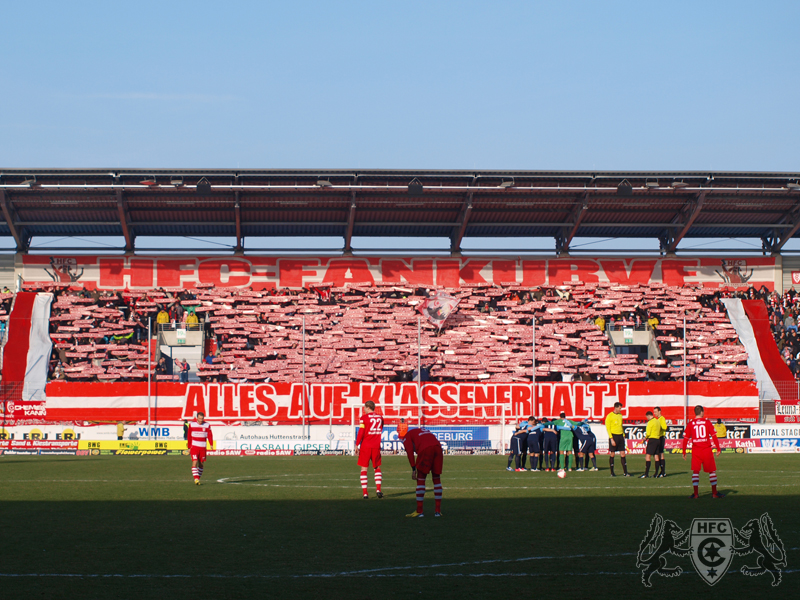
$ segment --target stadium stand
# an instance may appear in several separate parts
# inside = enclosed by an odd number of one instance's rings
[[[747,365],[747,355],[719,299],[734,293],[693,286],[671,287],[662,284],[624,286],[600,283],[531,288],[470,284],[449,291],[460,303],[440,331],[418,315],[416,308],[426,297],[429,289],[351,284],[341,288],[264,291],[198,285],[195,289],[167,288],[144,292],[83,290],[67,284],[46,285],[40,290],[54,292],[50,329],[55,351],[51,365],[51,378],[73,381],[118,381],[146,379],[149,361],[147,351],[147,318],[157,316],[161,323],[185,323],[198,316],[207,332],[206,360],[193,366],[202,381],[297,381],[304,363],[307,382],[382,382],[414,380],[419,351],[423,381],[531,381],[533,342],[531,324],[536,319],[535,357],[537,381],[586,380],[665,380],[684,377],[683,319],[686,314],[686,375],[692,381],[753,380],[753,372]],[[656,354],[649,357],[618,352],[611,340],[612,332],[627,329],[650,332]],[[166,374],[162,368],[155,371],[158,380],[178,380],[178,375]],[[772,295],[774,314],[785,306]],[[3,310],[7,310],[10,295],[3,296]],[[761,293],[751,290],[736,293],[748,296]]]

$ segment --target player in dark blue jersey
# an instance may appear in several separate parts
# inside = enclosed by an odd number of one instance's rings
[[[511,471],[513,470],[520,471],[524,470],[520,466],[520,458],[523,452],[523,447],[526,453],[527,451],[527,436],[528,438],[527,428],[522,429],[517,426],[514,433],[511,438],[510,445],[510,453],[508,461],[507,470]],[[516,469],[512,469],[511,464],[513,459]]]
[[[531,471],[542,471],[538,466],[538,462],[540,458],[542,449],[543,427],[533,416],[528,419],[528,439],[527,437],[528,453],[530,456]]]
[[[582,471],[586,470],[597,471],[596,462],[596,437],[592,430],[588,421],[582,421],[574,430],[578,446],[577,453],[577,461],[578,471]],[[592,459],[593,469],[588,469],[587,457]]]
[[[545,471],[555,471],[558,454],[558,427],[552,422],[545,418],[543,421],[543,460],[546,466]]]

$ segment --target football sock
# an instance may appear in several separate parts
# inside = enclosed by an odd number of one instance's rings
[[[368,493],[368,476],[367,471],[362,470],[361,473],[360,477],[362,489],[362,493],[365,495],[369,494]]]
[[[610,455],[609,458],[609,463],[610,469],[612,476],[614,473],[614,459],[613,455]]]
[[[538,464],[538,456],[532,454],[531,459],[531,469],[533,470],[537,470]]]
[[[557,458],[556,454],[551,452],[550,455],[550,465],[551,469],[555,469],[556,467],[557,462]]]
[[[376,468],[374,472],[374,478],[377,492],[381,492],[382,478],[382,473],[380,468]]]
[[[425,478],[417,478],[416,496],[417,506],[416,512],[421,514],[423,511],[423,502],[425,491]]]
[[[434,490],[435,498],[435,512],[441,512],[442,487],[440,477],[433,477]]]
[[[623,469],[624,474],[628,474],[626,461],[626,457],[621,457],[621,462]]]
[[[661,470],[661,474],[664,475],[665,475],[665,459],[663,456],[660,461]]]
[[[645,473],[645,477],[649,476],[649,473],[651,465],[651,461],[647,460],[646,462]],[[655,475],[657,475],[658,471],[658,464],[656,461],[656,466]]]
[[[712,493],[713,494],[717,494],[717,479],[716,472],[713,472],[709,474],[709,481],[711,485]]]
[[[692,484],[694,491],[694,495],[699,495],[699,472],[693,472],[692,475]]]
[[[566,454],[568,455],[564,455],[564,468],[568,470],[570,467],[570,455]]]
[[[525,470],[526,466],[527,454],[522,454],[521,457],[521,468]]]
[[[520,455],[515,455],[514,458],[515,466],[518,470],[520,467]]]
[[[199,477],[202,477],[204,468],[202,465],[198,467],[199,475]]]
[[[197,467],[192,467],[192,470],[193,478],[197,479],[198,477],[199,479],[199,471]]]
[[[510,454],[508,460],[507,468],[508,467],[510,467],[514,459],[514,455],[512,454]]]
[[[582,463],[583,459],[581,456],[577,456],[576,459],[576,467],[577,469],[581,469],[582,467]]]
[[[596,468],[596,456],[592,456],[591,459],[593,467],[594,468]]]

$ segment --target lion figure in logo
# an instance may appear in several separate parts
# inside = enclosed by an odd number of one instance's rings
[[[647,587],[652,587],[650,580],[653,574],[657,574],[667,577],[677,577],[684,571],[681,567],[668,567],[666,555],[670,553],[681,557],[688,556],[691,552],[690,548],[685,547],[689,537],[690,530],[683,531],[674,521],[663,518],[660,514],[656,513],[645,536],[640,545],[637,557],[637,568],[642,568],[642,583]]]
[[[740,530],[734,530],[736,545],[731,549],[735,555],[743,556],[754,552],[759,555],[756,567],[743,566],[740,571],[747,576],[757,576],[767,573],[772,574],[772,587],[778,586],[782,578],[782,572],[781,568],[785,568],[787,564],[784,546],[777,534],[772,521],[767,512],[759,518],[749,520]]]

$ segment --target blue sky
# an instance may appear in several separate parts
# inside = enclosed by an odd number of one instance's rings
[[[259,168],[580,169],[631,169],[798,171],[800,72],[800,3],[796,2],[317,2],[140,2],[5,2],[0,40],[0,167]]]

